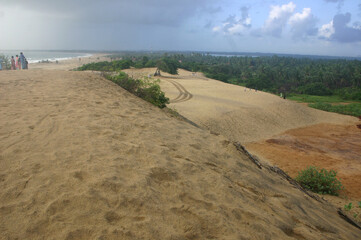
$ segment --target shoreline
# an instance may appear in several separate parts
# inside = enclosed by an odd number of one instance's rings
[[[106,56],[110,55],[106,53],[100,53],[98,54],[94,54],[89,56],[81,57],[76,57],[68,59],[65,59],[57,62],[55,61],[43,62],[29,63],[29,69],[33,69],[62,70],[71,70],[79,67],[85,64],[86,64],[94,62],[109,61],[111,59],[110,58]]]
[[[20,52],[23,52],[29,63],[37,63],[43,61],[55,61],[66,60],[74,58],[84,57],[88,57],[97,54],[95,53],[90,52],[72,51],[55,51],[47,50],[49,51],[33,50],[0,50],[0,54],[2,54],[7,57],[11,58],[11,56],[15,56],[20,54]]]
[[[72,57],[68,57],[52,58],[41,59],[39,60],[40,59],[34,60],[28,60],[29,64],[39,63],[50,62],[63,61],[75,59],[82,58],[86,58],[91,57],[95,54],[91,54],[89,53],[85,55],[81,55]]]

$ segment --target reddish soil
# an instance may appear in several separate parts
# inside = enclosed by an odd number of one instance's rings
[[[330,170],[333,169],[337,171],[337,178],[341,181],[345,188],[344,194],[351,199],[361,200],[361,130],[355,125],[318,124],[313,126],[290,130],[271,139],[260,142],[247,144],[246,146],[250,151],[262,159],[267,160],[283,169],[292,177],[296,177],[299,171],[304,169],[308,166],[316,166]]]

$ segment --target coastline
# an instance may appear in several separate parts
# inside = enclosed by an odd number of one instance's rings
[[[58,62],[54,61],[44,62],[29,63],[29,69],[39,69],[58,70],[71,70],[73,69],[89,63],[94,62],[108,61],[111,59],[110,58],[106,56],[110,55],[106,53],[100,53],[98,54],[94,54],[90,56],[69,58],[71,59],[58,60]]]

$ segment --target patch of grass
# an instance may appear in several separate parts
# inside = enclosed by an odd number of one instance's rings
[[[310,165],[307,169],[300,171],[296,179],[303,187],[312,191],[313,192],[321,194],[326,194],[338,196],[339,195],[339,191],[343,189],[343,187],[341,183],[336,177],[337,172],[333,170],[328,171],[325,169],[320,169]]]
[[[288,99],[299,102],[311,103],[307,106],[314,108],[325,111],[338,113],[357,117],[361,116],[361,101],[356,100],[350,101],[346,101],[340,96],[335,95],[327,96],[320,96],[301,94],[289,94]],[[339,103],[348,103],[346,104],[337,104]]]
[[[331,105],[330,103],[318,102],[320,103],[315,103],[309,104],[310,107],[318,109],[325,111],[338,113],[342,114],[349,115],[357,117],[361,116],[361,103],[352,103],[345,105]]]
[[[287,98],[291,100],[299,102],[314,103],[320,103],[318,102],[327,103],[333,103],[346,102],[348,101],[344,101],[341,97],[336,95],[326,96],[320,96],[301,94],[289,94]]]

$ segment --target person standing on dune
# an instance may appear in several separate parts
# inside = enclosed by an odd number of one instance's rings
[[[19,57],[17,61],[18,63],[18,69],[21,70],[21,58]]]
[[[19,68],[19,58],[17,54],[16,57],[15,62],[16,70],[20,69]]]
[[[24,55],[21,51],[20,55],[21,69],[26,69],[26,60]]]
[[[16,68],[14,56],[12,56],[11,59],[11,70],[16,70]]]

